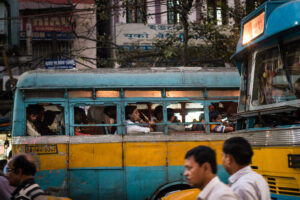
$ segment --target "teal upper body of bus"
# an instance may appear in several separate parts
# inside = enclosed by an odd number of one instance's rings
[[[236,52],[232,57],[240,73],[241,77],[240,96],[238,108],[238,114],[237,129],[240,133],[247,134],[254,134],[252,139],[254,146],[260,146],[260,151],[258,152],[260,159],[254,158],[261,165],[256,170],[260,172],[267,180],[272,194],[272,198],[277,199],[300,199],[300,164],[299,160],[300,150],[300,61],[300,0],[292,0],[290,1],[267,1],[243,19],[241,25],[241,36],[237,45]],[[263,145],[254,145],[261,140],[265,141]]]

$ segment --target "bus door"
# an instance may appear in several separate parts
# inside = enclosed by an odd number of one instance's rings
[[[70,111],[70,131],[69,162],[70,177],[69,175],[70,190],[71,198],[74,197],[82,199],[124,199],[125,193],[124,188],[123,154],[123,150],[122,137],[118,133],[118,127],[121,124],[119,116],[120,110],[120,103],[109,100],[105,101],[102,101],[86,99],[82,100],[78,99],[76,100],[70,99],[69,109]],[[92,191],[98,191],[96,193]]]

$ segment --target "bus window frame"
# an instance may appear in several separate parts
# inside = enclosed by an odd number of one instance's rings
[[[209,126],[206,126],[206,133],[211,133],[210,130],[210,126],[216,124],[222,124],[218,122],[211,122],[210,119],[209,112],[208,108],[210,104],[211,105],[215,103],[229,102],[233,102],[238,104],[239,103],[239,99],[232,99],[230,100],[226,99],[222,99],[220,100],[208,100],[206,101],[207,105],[206,107],[208,111],[207,110],[207,115],[208,119],[207,117],[208,121],[207,119],[206,124],[207,125]],[[234,123],[235,125],[236,127],[236,122]],[[206,120],[206,116],[205,114],[205,118]]]
[[[155,123],[155,125],[164,125],[164,115],[165,117],[164,110],[164,103],[165,99],[161,97],[156,97],[154,98],[156,99],[152,100],[154,97],[152,98],[143,97],[141,100],[141,97],[135,97],[133,100],[133,97],[129,97],[131,98],[126,98],[126,99],[123,105],[122,104],[123,110],[123,114],[121,117],[123,121],[124,126],[121,127],[123,128],[122,130],[124,135],[128,135],[127,132],[126,125],[127,127],[126,117],[125,108],[130,104],[144,103],[147,104],[147,103],[160,104],[163,108],[163,122],[161,123]],[[146,125],[148,124],[134,123],[130,125]],[[165,132],[162,133],[165,134]],[[155,132],[154,130],[153,132]]]
[[[116,116],[119,116],[119,112],[121,115],[121,111],[120,109],[121,107],[120,102],[105,100],[107,101],[88,101],[78,100],[77,98],[76,102],[74,101],[70,103],[69,104],[69,110],[70,118],[69,116],[70,124],[70,136],[75,136],[75,132],[74,128],[77,127],[101,127],[116,126],[117,128],[117,134],[109,134],[107,133],[103,135],[119,135],[121,130],[122,124],[119,117],[117,117],[117,120],[115,124],[75,124],[74,119],[74,107],[85,106],[115,106],[116,108]],[[93,135],[96,136],[100,136],[103,134],[96,134],[98,135]]]
[[[53,100],[54,99],[50,99],[51,100],[50,102],[49,99],[30,99],[26,99],[25,101],[24,99],[24,111],[23,116],[25,120],[23,122],[22,126],[24,127],[23,131],[22,136],[27,136],[26,132],[27,132],[26,122],[27,120],[26,111],[27,113],[27,107],[30,105],[34,105],[44,103],[48,103],[54,105],[60,105],[64,109],[63,113],[64,119],[65,133],[61,135],[57,135],[54,137],[61,136],[68,136],[69,134],[69,128],[68,130],[69,124],[69,120],[65,120],[68,119],[67,111],[66,110],[67,106],[67,102],[65,101],[60,100],[58,101],[51,101]],[[44,137],[42,134],[40,137]]]
[[[252,54],[251,72],[250,77],[249,94],[250,98],[249,103],[249,111],[258,111],[264,109],[268,110],[273,108],[274,106],[277,107],[282,107],[284,110],[287,106],[288,107],[294,106],[297,107],[300,101],[300,99],[293,100],[276,103],[261,105],[256,105],[258,106],[253,105],[253,93],[255,73],[256,66],[256,62],[257,54],[277,47],[277,45],[279,44],[275,43],[274,44],[258,49],[250,54]],[[292,41],[287,41],[283,44],[285,45],[289,44],[296,40],[298,41],[300,39],[298,38]]]
[[[207,100],[187,100],[186,97],[182,98],[182,100],[177,97],[176,100],[174,99],[171,100],[170,98],[166,99],[165,100],[165,106],[163,107],[164,125],[165,134],[170,134],[168,129],[168,125],[184,125],[184,126],[192,124],[201,124],[206,125],[206,121],[204,124],[200,122],[182,122],[172,123],[168,122],[167,117],[167,107],[172,104],[189,103],[201,103],[203,106],[203,110],[206,120],[206,109],[208,112],[208,107],[206,105]],[[189,133],[188,132],[190,131],[185,131],[187,130],[181,132],[183,132]],[[206,130],[205,132],[207,133]],[[205,108],[207,107],[207,109]]]

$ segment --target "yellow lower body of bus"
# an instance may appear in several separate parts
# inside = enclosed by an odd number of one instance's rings
[[[151,197],[160,188],[177,184],[186,184],[183,174],[184,170],[184,157],[186,152],[192,148],[199,145],[208,145],[216,151],[219,177],[226,182],[228,175],[222,167],[221,156],[223,141],[164,141],[140,142],[135,142],[94,143],[62,144],[15,144],[13,151],[15,153],[24,152],[36,154],[36,161],[39,167],[39,172],[36,178],[41,187],[51,194],[66,195],[73,199],[145,199]],[[254,155],[252,165],[255,171],[263,175],[269,184],[271,192],[277,197],[284,196],[293,199],[300,198],[300,169],[288,168],[288,154],[300,154],[300,147],[254,147]]]

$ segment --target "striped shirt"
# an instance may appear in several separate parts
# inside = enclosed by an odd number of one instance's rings
[[[45,195],[44,191],[42,190],[38,184],[37,185],[32,177],[31,179],[24,180],[24,182],[20,184],[12,194],[11,200],[35,200],[39,198],[40,197]]]

